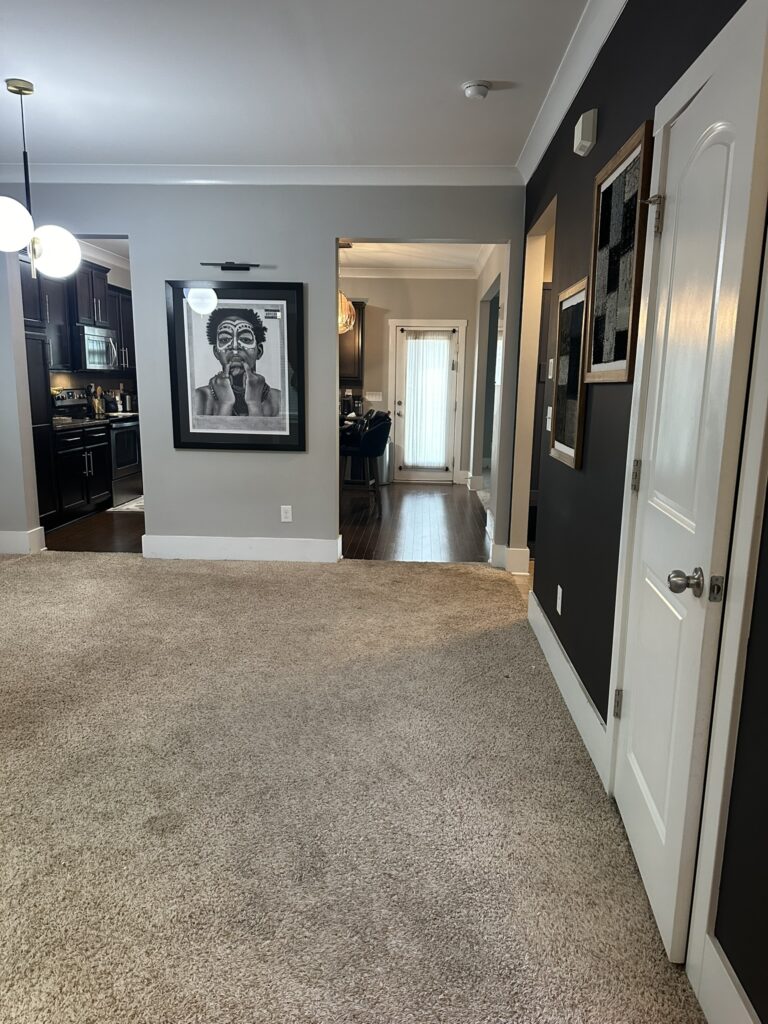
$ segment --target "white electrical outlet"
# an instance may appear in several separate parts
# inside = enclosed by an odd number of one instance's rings
[[[562,588],[559,584],[557,587],[556,606],[556,610],[559,615],[563,614],[562,613]]]
[[[551,432],[552,426],[552,406],[547,407],[546,422],[546,430]]]
[[[548,364],[548,379],[552,379],[554,372],[554,359],[550,357]]]
[[[280,510],[281,522],[285,523],[289,523],[293,521],[292,512],[292,505],[281,505]]]

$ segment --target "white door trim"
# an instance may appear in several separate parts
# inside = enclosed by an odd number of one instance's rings
[[[758,1021],[714,934],[715,920],[741,704],[768,472],[768,269],[765,259],[745,430],[718,669],[691,924],[686,969],[694,989],[711,1024],[751,1024]]]
[[[389,404],[394,406],[396,391],[396,371],[397,337],[399,328],[414,328],[420,330],[456,329],[458,336],[457,376],[456,381],[456,406],[454,423],[453,464],[452,483],[466,485],[468,477],[467,471],[461,469],[461,454],[463,430],[463,418],[467,319],[449,319],[389,318],[388,323],[388,388]],[[396,414],[394,407],[391,411]]]

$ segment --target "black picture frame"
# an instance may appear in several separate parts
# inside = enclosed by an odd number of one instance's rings
[[[168,280],[166,284],[166,299],[174,448],[182,449],[306,452],[304,284],[295,282],[242,282],[187,280]],[[245,308],[272,307],[277,320],[285,309],[285,324],[279,335],[281,367],[280,414],[271,418],[265,417],[201,415],[197,409],[196,395],[207,386],[196,387],[190,372],[190,352],[194,361],[195,346],[201,351],[200,334],[205,328],[202,323],[190,328],[193,317],[185,297],[190,288],[212,289],[225,308],[237,308],[240,300]],[[213,354],[210,365],[211,379],[220,371]],[[283,404],[283,391],[288,394],[288,403]],[[265,381],[274,388],[275,381]]]
[[[553,377],[550,452],[552,457],[573,469],[581,467],[585,404],[585,384],[583,370],[587,317],[588,279],[584,278],[563,291],[558,296],[557,330]]]

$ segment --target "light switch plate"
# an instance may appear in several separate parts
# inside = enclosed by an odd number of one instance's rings
[[[292,505],[281,505],[280,509],[281,521],[285,523],[290,523],[293,521],[292,516]]]
[[[552,424],[552,406],[547,407],[546,422],[546,430],[551,432]]]
[[[562,613],[562,588],[559,584],[557,587],[556,606],[556,610],[559,615],[563,614]]]
[[[554,368],[554,358],[550,358],[548,364],[548,378],[551,379],[553,378]]]
[[[370,402],[382,402],[383,398],[383,392],[365,392],[364,395],[365,399]]]

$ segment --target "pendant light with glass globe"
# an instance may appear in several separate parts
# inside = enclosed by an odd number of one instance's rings
[[[16,78],[5,79],[8,92],[19,96],[21,109],[21,121],[23,148],[23,160],[26,206],[9,197],[0,196],[0,251],[11,252],[27,249],[30,257],[33,277],[37,272],[52,278],[64,278],[73,274],[81,262],[81,249],[78,241],[72,233],[57,225],[43,225],[35,228],[31,210],[31,192],[24,112],[24,97],[34,94],[34,85],[27,80]]]

